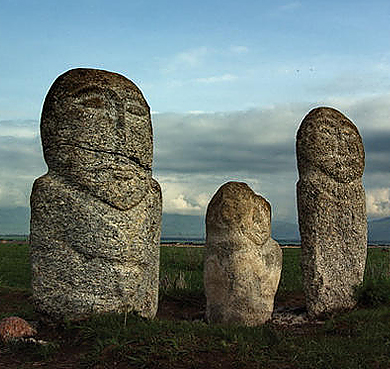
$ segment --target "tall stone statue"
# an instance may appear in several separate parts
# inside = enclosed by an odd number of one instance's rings
[[[303,119],[297,134],[296,148],[299,176],[297,187],[298,212],[302,246],[302,272],[308,312],[312,317],[350,308],[356,304],[354,297],[354,288],[362,282],[364,273],[367,249],[367,228],[365,194],[362,182],[365,157],[362,139],[355,125],[341,113],[331,108],[322,107],[313,110]]]
[[[124,76],[106,71],[90,69],[73,69],[58,77],[48,92],[44,103],[41,120],[41,136],[45,160],[48,166],[48,172],[34,182],[31,197],[31,222],[30,233],[33,297],[38,310],[56,319],[77,319],[86,317],[93,313],[137,311],[141,316],[150,318],[155,316],[158,301],[159,267],[159,245],[161,226],[161,192],[159,184],[152,178],[152,160],[153,152],[152,127],[149,107],[140,90]]]
[[[209,322],[214,323],[235,323],[251,326],[260,325],[269,320],[273,311],[274,299],[280,279],[282,264],[282,252],[278,244],[271,237],[271,211],[270,204],[262,197],[255,194],[247,184],[239,182],[229,182],[221,186],[208,205],[206,220],[206,249],[204,269],[204,282],[207,305],[206,315]]]

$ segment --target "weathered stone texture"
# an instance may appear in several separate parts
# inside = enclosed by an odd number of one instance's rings
[[[302,271],[308,311],[312,317],[353,307],[356,303],[353,295],[355,286],[362,282],[364,273],[367,249],[367,226],[364,189],[362,183],[362,177],[364,169],[364,149],[361,137],[355,125],[341,113],[331,108],[322,108],[313,109],[303,120],[297,134],[296,148],[299,174],[297,189],[298,212],[302,246]]]
[[[152,317],[156,314],[158,300],[159,244],[161,225],[161,191],[159,185],[152,177],[152,155],[153,149],[150,110],[140,90],[128,79],[120,75],[106,71],[89,69],[73,69],[58,77],[49,91],[44,104],[41,120],[41,135],[45,159],[49,168],[48,173],[35,181],[31,196],[31,223],[30,232],[33,295],[38,310],[56,318],[80,319],[93,313],[108,312],[136,311],[146,317]]]
[[[206,250],[204,270],[204,283],[207,302],[207,309],[206,313],[208,321],[214,323],[236,323],[251,326],[259,325],[269,320],[273,311],[274,298],[279,282],[282,265],[282,253],[278,243],[271,238],[271,209],[269,203],[262,197],[254,193],[247,184],[238,182],[229,182],[221,186],[208,205],[206,220]]]

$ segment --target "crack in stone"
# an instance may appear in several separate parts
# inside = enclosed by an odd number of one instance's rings
[[[63,143],[61,143],[60,146],[67,146],[74,147],[91,152],[104,153],[119,156],[128,159],[143,169],[147,171],[151,171],[151,167],[147,166],[149,165],[142,164],[138,158],[131,156],[127,156],[127,155],[111,151],[105,150],[101,150],[93,149],[78,145]]]

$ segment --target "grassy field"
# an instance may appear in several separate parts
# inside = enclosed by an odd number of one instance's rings
[[[321,324],[311,323],[289,326],[280,326],[271,322],[256,328],[221,325],[207,325],[204,320],[205,301],[202,278],[203,248],[161,247],[161,254],[159,311],[155,320],[149,321],[133,315],[108,314],[77,323],[68,322],[56,327],[41,323],[38,327],[39,337],[49,343],[43,346],[20,343],[0,346],[0,367],[9,368],[131,368],[390,368],[390,253],[381,249],[370,249],[366,271],[366,280],[359,290],[359,306],[350,312],[331,317]],[[0,244],[0,318],[12,315],[18,315],[30,321],[40,320],[31,306],[30,276],[27,245]],[[303,300],[300,266],[300,249],[286,249],[282,250],[284,255],[282,277],[276,299],[276,306],[302,306]]]

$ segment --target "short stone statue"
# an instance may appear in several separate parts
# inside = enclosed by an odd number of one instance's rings
[[[297,134],[296,149],[299,174],[297,189],[298,213],[302,247],[302,269],[305,295],[309,316],[313,317],[353,307],[356,303],[354,296],[354,288],[362,282],[365,268],[367,248],[367,228],[365,196],[362,180],[365,158],[364,149],[361,137],[355,125],[340,112],[331,108],[322,107],[313,110],[303,119]]]
[[[150,109],[140,90],[129,80],[121,75],[107,71],[90,69],[73,69],[58,77],[48,92],[44,103],[41,120],[41,136],[45,160],[48,166],[48,173],[34,181],[31,197],[31,226],[30,233],[33,297],[38,310],[56,319],[81,319],[94,313],[134,311],[145,317],[152,318],[156,314],[158,298],[159,262],[159,245],[161,226],[161,192],[159,184],[152,178],[152,165],[153,147]]]
[[[204,282],[207,305],[206,315],[209,322],[214,323],[234,323],[249,326],[261,325],[269,320],[273,311],[274,299],[280,279],[282,264],[282,252],[278,244],[271,237],[271,211],[270,204],[262,197],[255,194],[247,184],[239,182],[229,182],[221,186],[208,205],[206,220],[206,249],[204,269]]]

